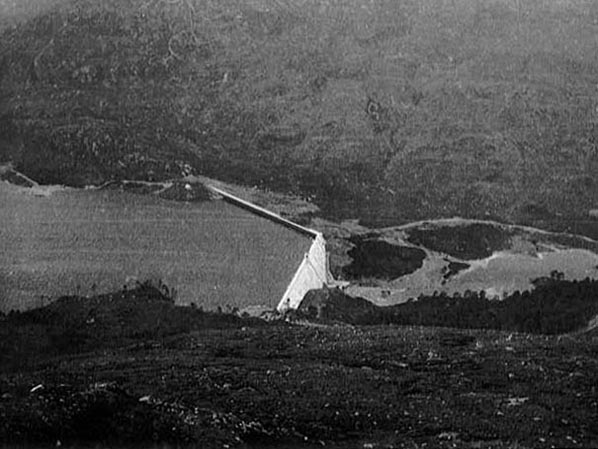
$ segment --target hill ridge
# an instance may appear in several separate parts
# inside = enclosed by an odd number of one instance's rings
[[[299,7],[285,3],[188,0],[184,2],[102,1],[75,0],[55,3],[1,30],[1,96],[7,100],[0,106],[0,159],[12,161],[22,172],[44,184],[97,185],[115,179],[159,181],[188,173],[312,198],[327,219],[357,218],[369,226],[382,227],[446,215],[527,224],[553,230],[571,229],[597,239],[598,230],[587,214],[598,206],[597,96],[594,84],[598,69],[593,39],[598,10],[591,2],[536,2],[514,8],[512,2],[498,0],[487,4],[465,0],[440,5],[431,0],[382,1],[363,6],[362,2],[305,2]]]

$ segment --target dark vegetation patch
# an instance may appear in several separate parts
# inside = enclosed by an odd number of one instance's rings
[[[350,279],[373,278],[387,280],[392,280],[414,272],[422,266],[427,254],[422,249],[398,245],[387,242],[376,237],[369,237],[353,236],[350,240],[354,247],[348,251],[348,256],[352,257],[352,262],[343,268],[343,274],[346,278]]]
[[[148,396],[140,397],[133,395],[114,382],[79,386],[61,384],[48,386],[41,384],[38,390],[20,398],[20,402],[5,410],[3,422],[0,426],[0,435],[5,443],[27,443],[32,445],[51,442],[68,442],[74,447],[86,446],[97,447],[109,447],[144,443],[164,447],[165,442],[178,445],[190,445],[201,440],[202,447],[215,448],[230,447],[239,443],[240,437],[245,435],[244,427],[250,425],[235,417],[204,408],[200,409],[176,403],[167,403]]]
[[[555,233],[548,236],[544,234],[537,234],[536,239],[538,241],[544,241],[548,243],[552,243],[566,247],[585,249],[598,253],[598,241],[594,241],[583,238],[584,234],[585,235],[591,238],[598,238],[598,223],[593,223],[586,220],[584,232],[579,232],[579,235],[575,235],[576,225],[564,226],[568,221],[564,220],[556,228]],[[546,225],[544,228],[549,229],[553,226]],[[577,222],[581,227],[583,223]]]
[[[0,328],[0,362],[6,366],[24,366],[40,355],[49,356],[81,353],[98,349],[163,339],[170,336],[198,329],[217,329],[236,328],[263,322],[256,319],[242,319],[234,315],[203,311],[192,306],[178,306],[174,304],[174,294],[166,285],[144,282],[131,289],[90,297],[71,296],[63,297],[44,307],[23,312],[13,311],[3,316]]]
[[[326,321],[338,321],[348,323],[354,322],[356,316],[367,315],[376,313],[377,307],[372,303],[361,298],[357,298],[346,295],[340,289],[322,289],[318,290],[310,290],[305,296],[296,312],[296,316],[305,317],[312,319]]]
[[[26,143],[18,143],[20,151],[11,158],[16,169],[42,184],[61,184],[77,187],[84,187],[88,185],[98,185],[111,180],[131,179],[135,180],[158,181],[181,176],[190,156],[175,148],[164,139],[158,144],[166,152],[170,153],[175,162],[169,165],[152,153],[140,139],[126,135],[127,131],[119,129],[105,129],[93,124],[72,125],[65,129],[57,126],[36,123],[35,125],[20,124],[21,132],[28,136]],[[96,150],[98,140],[101,140],[101,153]]]
[[[457,274],[461,271],[468,269],[470,265],[466,263],[455,261],[448,261],[448,264],[444,267],[442,271],[443,276],[443,283],[451,277]]]
[[[442,293],[429,297],[422,296],[417,300],[396,307],[391,313],[390,321],[397,324],[413,324],[428,326],[443,326],[447,327],[489,329],[545,334],[560,334],[580,330],[587,326],[590,320],[598,314],[598,281],[586,279],[582,281],[556,281],[537,287],[533,291],[516,292],[501,300],[487,299],[483,291],[451,296]]]
[[[451,296],[444,293],[436,293],[431,296],[421,296],[404,304],[382,307],[376,306],[361,298],[350,298],[341,292],[312,294],[308,303],[299,309],[299,313],[311,319],[343,321],[354,324],[390,324],[451,327],[465,329],[487,329],[544,334],[560,334],[583,329],[598,313],[598,281],[587,279],[580,281],[567,281],[557,276],[536,281],[534,290],[521,292],[518,291],[501,300],[487,298],[484,292],[468,292]]]
[[[436,226],[428,228],[413,228],[407,230],[408,238],[410,242],[427,248],[431,250],[441,252],[456,258],[471,260],[487,258],[497,251],[508,249],[513,232],[492,224],[478,223],[453,226]]]

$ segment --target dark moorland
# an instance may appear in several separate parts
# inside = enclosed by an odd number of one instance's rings
[[[559,336],[494,331],[388,325],[354,326],[328,320],[270,322],[174,306],[167,287],[144,284],[134,289],[91,298],[65,297],[44,308],[3,316],[0,361],[0,440],[8,444],[20,444],[77,447],[116,447],[137,444],[159,447],[306,447],[404,448],[421,447],[505,448],[510,447],[597,447],[598,433],[594,425],[598,403],[595,381],[598,347],[595,329]],[[429,307],[423,314],[435,315]]]
[[[445,216],[488,217],[596,236],[598,220],[590,213],[598,204],[597,90],[598,61],[594,42],[598,24],[598,6],[593,0],[516,2],[511,0],[479,1],[385,0],[366,4],[359,0],[254,2],[190,0],[41,0],[20,2],[11,15],[9,5],[0,26],[0,159],[13,161],[19,170],[43,183],[98,184],[114,179],[165,179],[192,172],[242,184],[298,194],[314,199],[327,217],[353,217],[377,226]]]

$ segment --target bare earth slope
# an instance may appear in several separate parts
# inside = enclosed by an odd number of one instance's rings
[[[358,218],[375,225],[391,225],[419,219],[451,216],[484,217],[535,224],[596,236],[596,220],[587,214],[598,205],[597,95],[595,83],[598,68],[595,44],[598,10],[594,1],[556,2],[546,0],[531,2],[457,0],[453,2],[419,1],[251,1],[64,0],[44,3],[42,9],[7,8],[0,39],[0,158],[12,160],[21,171],[43,183],[96,184],[113,178],[162,179],[190,172],[312,197],[327,215]]]

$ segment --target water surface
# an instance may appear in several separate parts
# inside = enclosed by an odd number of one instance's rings
[[[68,294],[86,295],[114,290],[133,280],[160,279],[178,291],[178,301],[185,303],[194,302],[206,308],[261,304],[273,307],[277,304],[310,245],[310,239],[253,214],[221,201],[186,203],[163,200],[150,195],[140,195],[116,191],[67,189],[44,196],[33,195],[31,190],[0,182],[0,310],[23,309],[38,306],[57,296]]]

